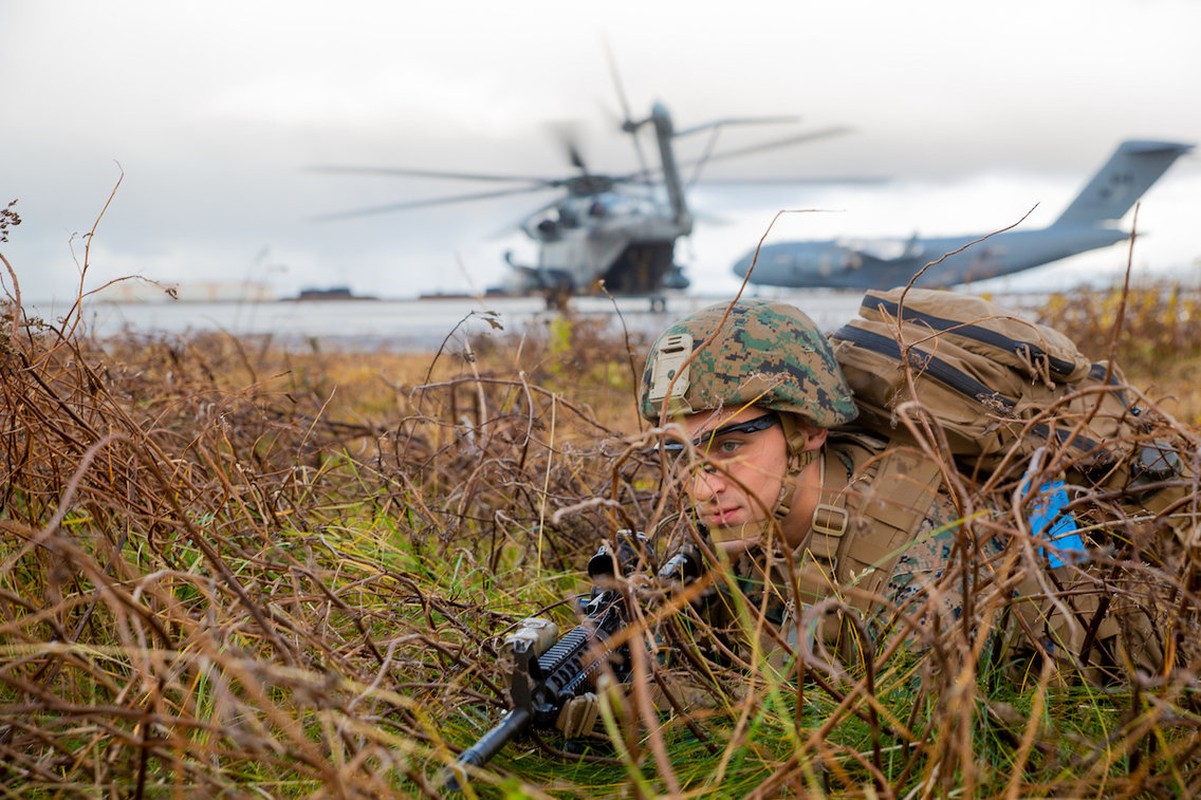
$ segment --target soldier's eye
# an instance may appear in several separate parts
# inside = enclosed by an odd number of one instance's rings
[[[714,443],[711,451],[713,455],[728,457],[736,453],[743,446],[744,442],[740,439],[728,438],[724,438]]]

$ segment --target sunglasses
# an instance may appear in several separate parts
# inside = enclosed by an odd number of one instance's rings
[[[779,423],[779,416],[774,413],[770,413],[744,422],[734,423],[719,427],[691,441],[693,448],[703,449],[719,438],[732,434],[748,434],[766,430]],[[662,446],[663,450],[673,454],[682,452],[687,448],[683,442],[664,442]]]

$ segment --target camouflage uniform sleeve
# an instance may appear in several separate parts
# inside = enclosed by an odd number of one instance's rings
[[[901,553],[880,593],[886,604],[882,614],[891,616],[891,608],[904,615],[916,616],[928,625],[933,613],[942,617],[941,626],[944,630],[963,616],[962,583],[956,570],[949,573],[963,517],[946,494],[940,491],[917,528],[910,545]],[[986,559],[999,555],[1004,548],[996,538],[989,538],[982,545]],[[956,557],[956,563],[963,563]]]

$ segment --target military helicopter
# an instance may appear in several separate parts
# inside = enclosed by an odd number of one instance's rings
[[[632,120],[622,94],[624,117],[619,129],[632,138],[640,169],[625,174],[601,174],[590,171],[576,143],[567,141],[567,153],[575,174],[555,178],[400,168],[316,166],[322,172],[384,175],[509,184],[507,188],[371,207],[323,216],[329,220],[555,190],[564,193],[527,215],[517,227],[538,244],[537,264],[520,264],[507,252],[506,261],[513,270],[505,284],[488,291],[495,294],[544,296],[549,307],[563,307],[573,295],[606,293],[616,296],[646,296],[653,310],[666,308],[666,290],[684,290],[691,283],[675,260],[675,242],[693,232],[694,218],[688,206],[681,167],[695,167],[693,184],[706,163],[837,135],[850,130],[841,126],[806,132],[722,153],[710,153],[694,160],[678,161],[673,147],[677,139],[707,131],[714,135],[728,125],[795,122],[795,118],[772,117],[719,119],[677,131],[666,105],[656,101],[646,117]],[[639,137],[647,129],[652,130],[659,160],[656,167],[647,164]],[[805,183],[828,182],[832,179],[796,179]]]

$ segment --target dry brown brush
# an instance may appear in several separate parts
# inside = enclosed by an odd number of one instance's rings
[[[1039,311],[1041,320],[1068,333],[1089,357],[1115,359],[1135,384],[1157,393],[1169,412],[1189,426],[1201,425],[1201,394],[1198,390],[1201,361],[1201,289],[1176,282],[1144,281],[1134,283],[1123,290],[1098,291],[1078,290],[1053,293]]]
[[[136,795],[189,786],[209,795],[238,794],[255,785],[268,794],[366,795],[427,791],[426,765],[444,751],[439,724],[465,704],[496,703],[493,639],[519,609],[494,607],[516,584],[485,594],[483,574],[555,574],[581,564],[581,546],[596,547],[599,513],[574,515],[558,528],[547,519],[556,509],[612,494],[603,477],[581,468],[607,433],[588,410],[535,383],[541,375],[491,376],[460,354],[446,354],[414,377],[380,373],[369,383],[391,397],[391,408],[367,413],[338,397],[330,365],[346,361],[337,354],[289,352],[219,335],[180,340],[131,335],[102,343],[73,333],[72,318],[48,323],[6,303],[0,353],[0,749],[2,784],[17,791]]]
[[[74,322],[34,320],[12,302],[3,308],[0,364],[0,796],[135,796],[194,793],[206,796],[439,796],[438,768],[493,723],[505,704],[497,653],[503,636],[521,618],[537,611],[570,623],[588,555],[619,527],[688,536],[686,520],[671,526],[672,489],[662,482],[655,432],[639,433],[633,401],[641,345],[568,318],[550,327],[469,341],[452,336],[440,353],[418,360],[288,348],[225,336],[88,338]],[[597,796],[1172,796],[1201,789],[1196,683],[1197,563],[1171,533],[1097,495],[1092,506],[1115,509],[1097,524],[1103,580],[1069,569],[1045,587],[1045,606],[1063,591],[1100,592],[1147,618],[1173,659],[1154,675],[1116,658],[1107,678],[1052,670],[1061,653],[1017,652],[1014,588],[1042,570],[1043,557],[1014,498],[1014,482],[955,481],[967,513],[945,576],[972,599],[954,626],[923,626],[923,598],[896,609],[894,626],[877,637],[848,621],[858,645],[833,660],[821,645],[801,651],[782,677],[755,648],[731,646],[690,604],[715,573],[680,596],[632,583],[629,641],[639,677],[606,716],[613,749],[580,763],[551,736],[524,741],[494,765],[515,793]],[[720,702],[686,714],[655,711],[652,695],[686,706],[691,683]],[[771,635],[748,607],[734,609],[746,643]],[[1068,456],[1049,443],[1031,478],[1057,473]],[[807,611],[812,621],[854,601],[853,591]],[[938,436],[913,412],[914,433],[939,454]],[[674,657],[652,652],[666,635],[681,643]],[[997,535],[1012,543],[1000,556],[982,545]],[[1174,510],[1195,513],[1195,485]],[[1068,620],[1086,637],[1091,617]]]

